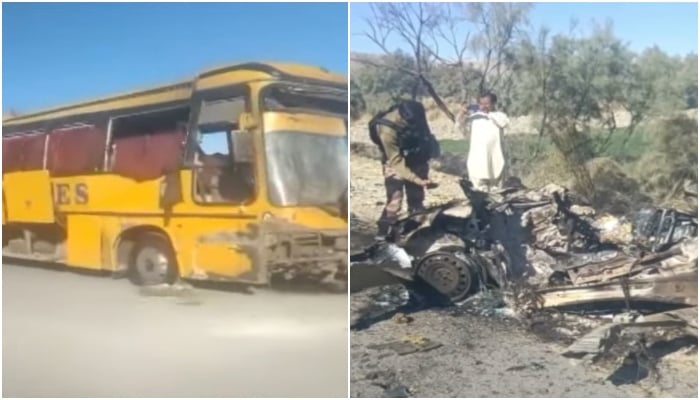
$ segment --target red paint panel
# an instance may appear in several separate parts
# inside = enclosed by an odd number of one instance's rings
[[[43,168],[44,151],[46,134],[27,134],[29,135],[16,136],[3,138],[3,172],[9,172],[25,170],[39,170]]]
[[[147,134],[113,138],[113,157],[112,172],[138,180],[148,180],[157,178],[180,168],[183,151],[185,136],[184,130],[162,130]]]
[[[52,176],[63,176],[87,174],[101,171],[104,157],[104,148],[106,140],[106,131],[98,127],[88,126],[53,131],[50,133],[48,149],[48,168]]]

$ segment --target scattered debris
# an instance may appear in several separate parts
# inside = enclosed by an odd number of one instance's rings
[[[406,398],[410,397],[411,393],[407,387],[403,385],[399,385],[390,389],[386,389],[384,393],[384,397],[389,398]]]
[[[404,313],[396,313],[392,319],[395,322],[401,324],[408,324],[412,322],[413,322],[414,318]]]
[[[157,297],[185,297],[193,295],[194,291],[192,286],[184,282],[179,282],[172,284],[164,284],[143,286],[139,287],[139,293],[144,296]]]
[[[394,371],[389,371],[383,370],[381,371],[372,371],[365,376],[366,379],[372,382],[372,384],[384,389],[383,393],[383,397],[388,398],[407,398],[411,396],[411,392],[408,387],[400,383]]]
[[[418,352],[425,352],[436,349],[442,346],[442,344],[433,341],[428,338],[420,336],[407,336],[401,340],[377,345],[368,346],[368,348],[376,350],[390,350],[401,356]]]
[[[175,305],[199,306],[203,302],[194,289],[190,284],[183,281],[180,281],[173,284],[164,284],[143,286],[139,287],[139,294],[146,297],[171,297],[175,299]]]
[[[540,370],[545,369],[545,366],[539,363],[535,362],[531,362],[531,363],[524,365],[519,365],[510,367],[505,370],[508,371],[517,371],[529,369]]]
[[[402,284],[411,292],[430,289],[432,294],[463,311],[486,317],[497,316],[528,321],[533,329],[547,328],[550,335],[565,339],[569,344],[563,355],[595,360],[607,355],[646,376],[654,373],[654,357],[647,349],[663,337],[649,332],[680,331],[697,339],[697,305],[698,261],[697,216],[685,211],[652,207],[642,209],[631,220],[607,214],[601,215],[563,187],[549,185],[538,190],[530,190],[519,185],[494,193],[485,193],[474,190],[468,180],[462,178],[459,183],[466,198],[435,205],[405,217],[392,226],[386,238],[351,256],[351,292],[378,285]],[[420,350],[409,341],[392,342],[396,353],[407,354]],[[623,350],[615,356],[611,349],[617,346]],[[697,201],[696,188],[687,192]],[[399,321],[405,315],[397,314],[394,320]],[[624,381],[619,374],[612,381]]]

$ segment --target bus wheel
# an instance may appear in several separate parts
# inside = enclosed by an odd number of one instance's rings
[[[130,267],[130,274],[134,283],[145,286],[165,284],[171,284],[176,281],[177,275],[174,253],[167,239],[161,235],[157,234],[148,233],[140,236],[137,242],[132,255],[132,261]]]

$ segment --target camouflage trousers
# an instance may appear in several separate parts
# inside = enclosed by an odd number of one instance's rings
[[[390,225],[398,219],[402,208],[404,193],[408,204],[408,211],[412,212],[423,209],[423,204],[425,196],[425,191],[423,187],[411,182],[408,182],[402,179],[390,168],[383,164],[384,183],[386,192],[386,201],[385,206],[378,222],[378,234],[381,236],[386,235]],[[428,163],[410,167],[414,174],[423,179],[428,179],[429,167]]]

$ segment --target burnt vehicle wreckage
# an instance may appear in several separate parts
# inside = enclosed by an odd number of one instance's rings
[[[667,326],[679,326],[697,338],[697,184],[685,188],[686,199],[695,204],[690,211],[650,207],[639,210],[629,223],[608,215],[596,215],[596,211],[563,187],[549,185],[539,190],[527,190],[517,179],[507,188],[495,193],[477,192],[466,178],[458,180],[465,197],[412,213],[393,224],[387,237],[350,256],[351,293],[371,287],[402,283],[413,296],[432,298],[431,304],[455,305],[489,288],[516,294],[513,306],[520,315],[532,314],[536,310],[550,310],[588,315],[608,313],[616,316],[613,322],[593,330],[571,346],[570,353],[597,353],[607,346],[604,342],[622,329]]]

